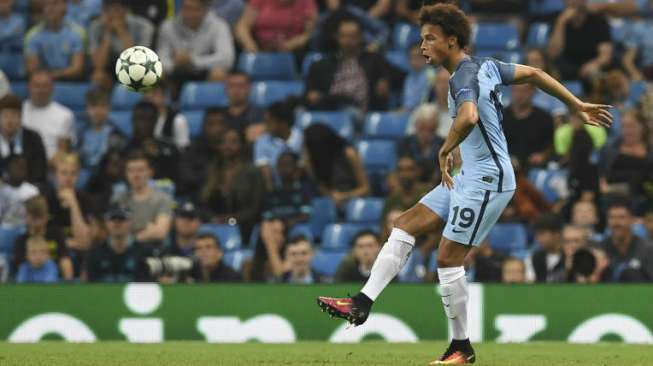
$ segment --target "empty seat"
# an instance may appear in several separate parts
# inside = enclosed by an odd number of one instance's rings
[[[393,47],[395,50],[406,51],[414,44],[420,40],[420,28],[414,24],[406,23],[400,22],[402,23],[397,23],[394,27],[392,35]]]
[[[324,54],[317,52],[310,52],[305,55],[303,60],[302,63],[302,76],[307,77],[310,71],[312,64],[323,59],[325,56]]]
[[[393,51],[388,51],[384,54],[385,58],[391,65],[395,66],[405,72],[410,72],[410,62],[409,57],[407,51],[403,50],[391,50]]]
[[[6,228],[0,227],[0,256],[4,256],[7,260],[7,262],[11,262],[13,257],[14,247],[15,240],[26,232],[24,227],[18,228]]]
[[[528,178],[543,195],[546,200],[550,203],[555,203],[566,196],[568,190],[567,185],[568,174],[566,170],[550,169],[543,169],[533,168],[529,171]]]
[[[395,143],[391,141],[379,140],[361,140],[356,145],[359,154],[368,173],[379,173],[386,174],[394,169],[396,165],[397,156]]]
[[[132,116],[132,111],[113,111],[109,113],[109,120],[113,122],[114,126],[117,127],[120,132],[129,138],[133,135]]]
[[[292,53],[277,53],[260,52],[256,53],[242,53],[238,61],[238,69],[243,72],[249,75],[251,79],[255,81],[268,80],[294,80],[297,76],[295,61]]]
[[[563,11],[565,7],[565,4],[564,0],[529,0],[529,13],[534,14],[540,15],[544,15],[556,13]]]
[[[527,43],[529,47],[542,48],[546,47],[548,45],[550,28],[549,24],[542,22],[538,22],[530,25],[528,33]]]
[[[515,26],[510,24],[502,23],[481,22],[475,27],[474,38],[474,45],[475,49],[480,50],[508,51],[517,49],[519,46],[519,33]]]
[[[253,252],[248,249],[241,249],[229,251],[225,253],[223,259],[225,264],[233,269],[238,272],[241,272],[243,267],[243,262],[249,259],[253,256]]]
[[[406,130],[410,116],[408,113],[389,112],[374,112],[368,114],[364,123],[364,134],[365,138],[392,139],[400,139],[406,135]]]
[[[237,250],[241,249],[241,235],[238,225],[218,224],[203,224],[199,229],[198,233],[202,234],[206,233],[211,234],[219,239],[221,248],[226,252]]]
[[[326,197],[319,197],[313,199],[311,203],[312,207],[312,213],[308,224],[309,224],[314,238],[320,238],[326,225],[335,222],[337,218],[336,206],[330,198]]]
[[[358,233],[364,230],[368,229],[368,227],[359,224],[347,223],[339,223],[337,224],[330,224],[326,226],[322,235],[321,248],[327,250],[349,250],[351,246],[351,242]]]
[[[318,249],[315,254],[312,264],[315,271],[323,275],[331,277],[334,276],[340,264],[344,258],[348,253],[347,251],[332,251],[320,250]]]
[[[260,107],[266,107],[275,102],[282,101],[291,96],[301,96],[304,90],[304,86],[302,82],[298,81],[262,81],[254,83],[250,97],[250,101]]]
[[[6,52],[0,53],[0,68],[10,80],[24,79],[26,75],[24,58],[22,54],[18,52]]]
[[[90,86],[88,83],[69,82],[56,82],[54,86],[53,99],[54,100],[74,110],[84,110],[86,106],[85,96]]]
[[[329,126],[334,130],[342,137],[348,140],[353,140],[354,128],[352,118],[350,114],[345,112],[330,112],[318,111],[316,112],[303,112],[298,115],[295,123],[299,128],[304,129],[314,123],[322,123]]]
[[[384,199],[380,198],[356,198],[347,202],[346,209],[346,214],[345,214],[347,222],[356,223],[368,223],[377,224],[381,221],[384,204]]]
[[[142,100],[144,94],[132,91],[121,85],[116,85],[113,89],[111,97],[111,105],[112,109],[117,110],[129,110],[133,108],[136,104]]]
[[[515,223],[498,223],[490,231],[488,237],[489,244],[493,249],[509,253],[515,252],[526,249],[528,245],[528,237],[526,228],[523,224]]]
[[[202,132],[203,123],[205,112],[202,110],[196,110],[192,111],[185,111],[182,113],[186,119],[188,123],[189,132],[191,139],[197,138]]]
[[[225,107],[228,103],[228,99],[226,93],[225,88],[223,83],[209,82],[188,82],[182,88],[179,101],[181,110],[190,110],[205,109],[211,107]]]
[[[12,94],[16,95],[22,98],[23,99],[27,99],[29,95],[28,89],[27,82],[11,82],[10,85],[11,90]]]

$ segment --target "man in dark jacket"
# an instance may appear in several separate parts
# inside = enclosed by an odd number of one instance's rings
[[[224,253],[216,237],[210,234],[200,234],[195,241],[195,254],[196,260],[193,264],[190,275],[189,282],[238,282],[242,279],[241,275],[225,264],[223,260]]]

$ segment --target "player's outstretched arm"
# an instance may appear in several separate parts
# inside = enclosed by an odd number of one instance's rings
[[[559,82],[545,72],[539,69],[523,65],[515,65],[513,84],[519,84],[528,83],[534,85],[565,103],[572,113],[577,113],[586,124],[597,126],[610,127],[612,123],[612,115],[607,111],[612,106],[599,104],[586,103],[578,98]]]

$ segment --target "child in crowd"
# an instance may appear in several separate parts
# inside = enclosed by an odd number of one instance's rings
[[[27,239],[27,250],[26,261],[20,265],[16,278],[16,282],[21,283],[51,283],[58,282],[58,267],[50,257],[49,252],[48,243],[42,236],[33,236]]]

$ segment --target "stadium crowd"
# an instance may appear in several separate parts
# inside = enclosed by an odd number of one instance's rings
[[[157,281],[168,283],[243,281],[301,283],[364,281],[398,214],[413,205],[440,180],[437,153],[452,123],[447,107],[448,71],[427,66],[419,48],[418,13],[422,0],[183,0],[174,2],[163,0],[0,0],[0,282],[102,282]],[[610,130],[584,126],[559,101],[529,86],[517,85],[503,89],[503,124],[519,183],[514,199],[485,243],[468,255],[467,272],[471,281],[516,283],[545,282],[653,282],[653,91],[648,84],[653,75],[653,1],[539,0],[460,0],[459,5],[473,16],[476,31],[470,53],[538,67],[557,77],[576,94],[594,102],[612,105],[616,122]],[[122,50],[136,44],[154,48],[163,62],[165,80],[143,95],[130,92],[115,83],[114,62]],[[435,280],[438,232],[421,237],[397,282],[422,282]]]

